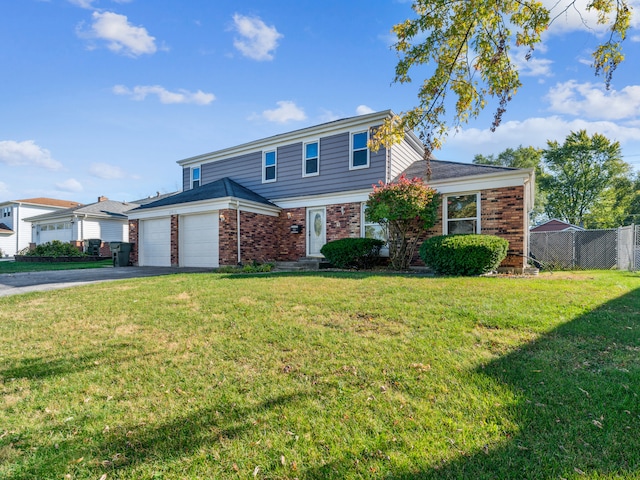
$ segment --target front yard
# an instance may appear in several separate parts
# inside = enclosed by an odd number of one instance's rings
[[[592,272],[545,274],[535,278],[440,278],[359,273],[271,274],[255,275],[189,274],[118,282],[0,299],[0,479],[105,479],[300,478],[489,479],[640,478],[640,276],[627,272]]]

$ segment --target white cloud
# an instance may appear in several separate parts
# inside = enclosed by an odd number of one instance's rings
[[[551,12],[551,17],[553,20],[549,28],[549,32],[559,34],[575,31],[588,31],[598,35],[608,33],[610,25],[600,25],[597,23],[598,17],[596,10],[589,11],[586,6],[594,0],[542,0],[542,2]],[[637,11],[640,6],[640,0],[629,0],[629,5]],[[631,22],[632,26],[637,26],[639,21],[638,15],[632,15]]]
[[[0,162],[10,166],[32,166],[41,167],[50,170],[58,170],[63,167],[61,163],[53,159],[49,151],[39,146],[32,140],[20,142],[9,140],[7,141],[0,141]]]
[[[640,142],[640,126],[623,126],[610,121],[590,121],[582,119],[566,120],[559,116],[529,118],[523,121],[510,121],[502,123],[493,133],[488,129],[479,129],[475,128],[463,129],[449,137],[443,148],[443,155],[435,151],[435,156],[444,160],[463,161],[470,162],[475,154],[497,154],[508,148],[516,148],[520,145],[546,149],[547,140],[555,140],[562,143],[571,131],[586,130],[589,135],[599,133],[614,141],[618,141],[622,144]],[[459,158],[452,158],[449,149],[456,151]]]
[[[262,113],[261,117],[271,122],[282,123],[286,123],[292,121],[302,121],[307,118],[304,110],[299,107],[292,101],[277,101],[278,108],[271,110],[266,110]]]
[[[75,179],[71,178],[63,182],[59,182],[55,184],[56,188],[63,191],[70,192],[79,192],[83,191],[83,185]]]
[[[549,59],[539,58],[547,49],[541,44],[534,51],[531,57],[527,60],[526,56],[529,51],[528,47],[518,47],[513,49],[510,58],[514,65],[518,68],[520,75],[524,76],[547,77],[552,76],[551,68],[553,61]]]
[[[121,168],[117,166],[104,163],[94,163],[90,166],[89,173],[94,176],[101,179],[108,180],[124,178],[126,175],[125,171]]]
[[[130,96],[133,100],[140,101],[144,100],[149,95],[156,95],[162,104],[186,104],[207,105],[215,100],[215,95],[198,90],[197,92],[189,92],[188,90],[180,89],[176,92],[172,92],[159,85],[143,86],[135,86],[132,90],[122,85],[115,85],[112,90],[114,94]]]
[[[143,54],[152,54],[156,52],[155,38],[149,35],[147,31],[144,27],[138,27],[130,24],[126,16],[110,12],[101,13],[96,11],[92,15],[94,21],[89,32],[82,32],[80,28],[77,33],[82,37],[91,38],[95,38],[107,41],[107,46],[111,51],[133,57],[136,57]]]
[[[93,3],[97,0],[68,0],[71,4],[87,9],[93,9]]]
[[[359,115],[363,115],[376,112],[375,111],[375,110],[365,105],[359,105],[356,109],[356,114]]]
[[[592,119],[619,120],[636,118],[640,109],[640,85],[629,85],[620,90],[606,90],[604,86],[587,82],[582,84],[573,80],[557,84],[550,89],[546,97],[550,104],[550,112],[580,116]]]
[[[258,61],[269,60],[273,60],[273,51],[278,47],[278,40],[284,36],[278,32],[274,26],[267,26],[260,18],[244,16],[239,14],[234,14],[233,18],[235,31],[243,38],[238,38],[234,40],[234,46],[245,56]]]

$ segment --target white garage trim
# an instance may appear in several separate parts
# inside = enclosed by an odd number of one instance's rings
[[[219,215],[217,211],[205,213],[186,215],[180,215],[179,220],[179,263],[181,267],[219,267]]]
[[[171,224],[170,217],[163,217],[163,218],[140,220],[139,230],[139,260],[138,262],[140,266],[171,266]]]

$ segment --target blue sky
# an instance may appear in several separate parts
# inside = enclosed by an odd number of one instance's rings
[[[181,174],[177,160],[331,120],[379,110],[404,111],[415,104],[417,84],[392,84],[396,59],[392,44],[391,26],[413,15],[408,1],[300,0],[218,2],[207,0],[13,0],[0,5],[0,62],[3,70],[0,93],[0,201],[44,196],[92,203],[102,194],[116,200],[130,200],[181,189]],[[590,67],[590,53],[602,38],[591,16],[582,18],[592,28],[588,30],[572,10],[555,21],[529,63],[523,61],[522,80],[524,84],[508,108],[500,128],[491,134],[491,112],[487,112],[450,138],[436,156],[441,159],[470,162],[475,154],[495,154],[518,145],[544,147],[548,139],[563,141],[569,132],[584,129],[621,142],[624,159],[640,170],[640,40],[638,0],[634,0],[634,26],[624,46],[627,60],[616,72],[609,92]]]

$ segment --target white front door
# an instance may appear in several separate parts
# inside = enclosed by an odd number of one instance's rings
[[[307,227],[308,241],[307,256],[314,257],[322,256],[320,250],[326,242],[326,211],[324,207],[319,208],[309,208],[307,211]]]

